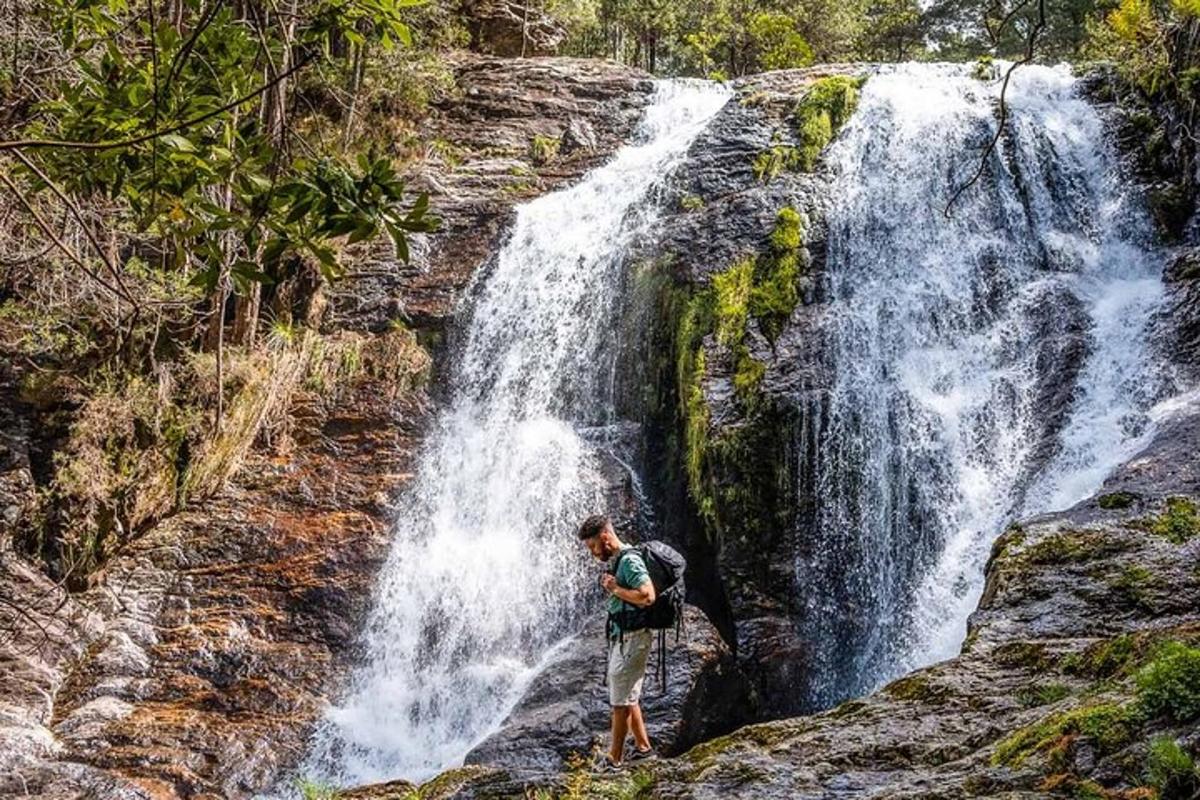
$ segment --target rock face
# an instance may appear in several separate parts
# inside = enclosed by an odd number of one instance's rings
[[[419,133],[430,154],[411,169],[413,188],[429,192],[431,206],[443,223],[439,231],[413,243],[416,258],[406,266],[385,249],[361,255],[361,267],[334,287],[329,318],[341,326],[381,330],[393,319],[405,319],[424,330],[443,331],[453,315],[456,300],[481,265],[496,251],[511,219],[513,206],[571,181],[603,161],[632,133],[654,86],[645,73],[605,62],[573,59],[507,59],[462,55],[452,63],[456,88],[454,96],[435,108]]]
[[[405,482],[424,411],[416,397],[392,397],[379,383],[365,383],[298,446],[292,459],[252,458],[230,490],[209,504],[176,515],[133,544],[108,566],[104,585],[79,596],[64,596],[41,575],[11,556],[5,558],[4,588],[25,597],[43,597],[19,637],[3,647],[0,692],[5,713],[0,731],[0,794],[39,797],[244,797],[263,786],[301,751],[308,721],[320,710],[325,692],[344,661],[370,595],[374,573],[386,552],[389,509]]]
[[[606,664],[603,617],[599,617],[549,659],[500,730],[488,737],[468,754],[465,763],[507,768],[515,774],[544,775],[563,771],[573,754],[589,758],[596,747],[606,747],[610,710],[604,685]],[[665,692],[653,671],[660,657],[657,644],[652,652],[641,705],[651,739],[659,753],[674,754],[729,730],[746,719],[749,687],[737,667],[731,653],[707,618],[697,608],[687,605],[683,635],[677,643],[674,632],[667,632],[667,683]]]
[[[394,503],[408,482],[430,408],[429,393],[417,374],[401,379],[367,370],[331,406],[302,393],[291,413],[290,448],[254,451],[226,491],[153,527],[112,559],[92,588],[69,596],[12,552],[10,544],[32,496],[40,455],[31,451],[29,426],[4,365],[0,365],[0,621],[11,634],[0,637],[0,796],[48,798],[243,798],[265,789],[302,755],[309,726],[348,663],[387,544]],[[454,64],[460,97],[437,109],[426,124],[431,156],[411,170],[447,224],[418,245],[408,266],[381,252],[358,252],[349,278],[330,288],[321,328],[329,336],[352,330],[372,343],[386,338],[395,319],[407,319],[425,340],[437,345],[465,285],[493,249],[516,203],[575,178],[610,154],[632,131],[651,85],[641,73],[610,65],[561,59],[514,61],[464,56]],[[614,507],[630,499],[614,486]]]
[[[473,48],[479,52],[506,57],[530,57],[555,55],[567,32],[554,18],[545,13],[543,5],[535,6],[531,0],[522,3],[515,0],[471,0],[464,7],[469,19]]]
[[[853,93],[869,68],[851,66],[782,71],[737,81],[734,97],[690,149],[688,160],[673,177],[669,202],[675,209],[640,253],[632,305],[665,310],[655,322],[641,325],[641,368],[629,368],[630,396],[641,400],[641,386],[649,383],[658,389],[654,401],[639,409],[631,398],[629,414],[642,414],[651,450],[665,453],[656,488],[664,506],[659,515],[670,529],[663,535],[682,544],[695,572],[689,583],[700,603],[735,649],[739,662],[755,686],[755,712],[762,718],[802,712],[802,694],[794,690],[805,670],[806,649],[792,623],[802,588],[796,584],[795,557],[801,547],[794,515],[804,512],[803,499],[794,495],[798,469],[811,460],[795,446],[805,403],[831,384],[822,346],[823,301],[822,280],[829,175],[817,165],[805,170],[796,167],[803,145],[794,115],[798,103],[816,86],[836,86]],[[690,320],[710,316],[705,297],[716,278],[748,260],[774,258],[772,240],[785,208],[795,215],[798,241],[787,255],[796,266],[795,292],[775,329],[756,319],[747,320],[737,347],[722,346],[713,330],[695,331]],[[740,388],[746,356],[765,368],[749,382],[757,383],[752,404]]]

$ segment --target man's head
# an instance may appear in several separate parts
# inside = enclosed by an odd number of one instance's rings
[[[616,554],[621,548],[621,542],[615,533],[610,520],[604,515],[597,514],[589,517],[581,524],[578,533],[580,539],[585,543],[592,555],[601,560],[607,560]]]

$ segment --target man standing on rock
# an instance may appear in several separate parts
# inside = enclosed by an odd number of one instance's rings
[[[652,751],[639,703],[646,665],[653,638],[651,631],[646,628],[622,631],[620,625],[623,613],[649,607],[655,602],[656,592],[644,559],[640,553],[624,544],[616,535],[609,519],[603,515],[592,515],[580,525],[579,537],[597,559],[608,562],[608,568],[600,580],[601,586],[609,593],[607,634],[608,640],[607,682],[612,709],[610,750],[603,763],[605,767],[614,768],[622,764],[626,734],[631,731],[636,745],[631,761],[652,756]]]

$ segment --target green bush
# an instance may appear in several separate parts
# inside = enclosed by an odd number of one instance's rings
[[[1146,765],[1146,781],[1158,791],[1158,800],[1191,800],[1200,794],[1200,775],[1192,758],[1174,739],[1168,736],[1159,736],[1151,742]]]
[[[1172,641],[1164,644],[1150,661],[1135,676],[1141,702],[1146,711],[1153,715],[1166,717],[1177,722],[1186,723],[1200,716],[1200,649]]]
[[[1153,524],[1151,529],[1153,533],[1175,544],[1183,544],[1200,534],[1200,514],[1195,503],[1185,497],[1169,497],[1166,502],[1166,511],[1157,518]]]

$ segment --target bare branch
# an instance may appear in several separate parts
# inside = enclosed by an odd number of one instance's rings
[[[48,186],[51,190],[64,204],[81,227],[86,237],[104,264],[125,298],[136,305],[136,300],[125,285],[120,272],[110,259],[104,249],[96,239],[94,234],[78,208],[56,184],[31,160],[18,148],[13,148],[13,154],[42,181]]]
[[[86,265],[82,258],[63,242],[11,179],[4,171],[0,171],[0,180],[33,218],[35,222],[43,232],[71,261],[96,282],[115,295],[123,296],[121,291],[114,287]]]
[[[1018,60],[1013,62],[1006,71],[999,99],[999,122],[994,135],[982,153],[976,170],[970,179],[956,190],[945,207],[944,216],[950,219],[953,206],[965,191],[978,182],[984,174],[989,160],[996,149],[1003,134],[1008,118],[1008,111],[1006,97],[1012,76],[1017,68],[1033,61],[1035,56],[1036,40],[1046,24],[1045,0],[1038,0],[1038,15],[1028,35],[1025,54]],[[1004,18],[1002,25],[1011,20],[1016,12],[1027,5],[1027,0],[1023,0],[1012,12]],[[1000,30],[998,27],[996,35],[998,38]]]

